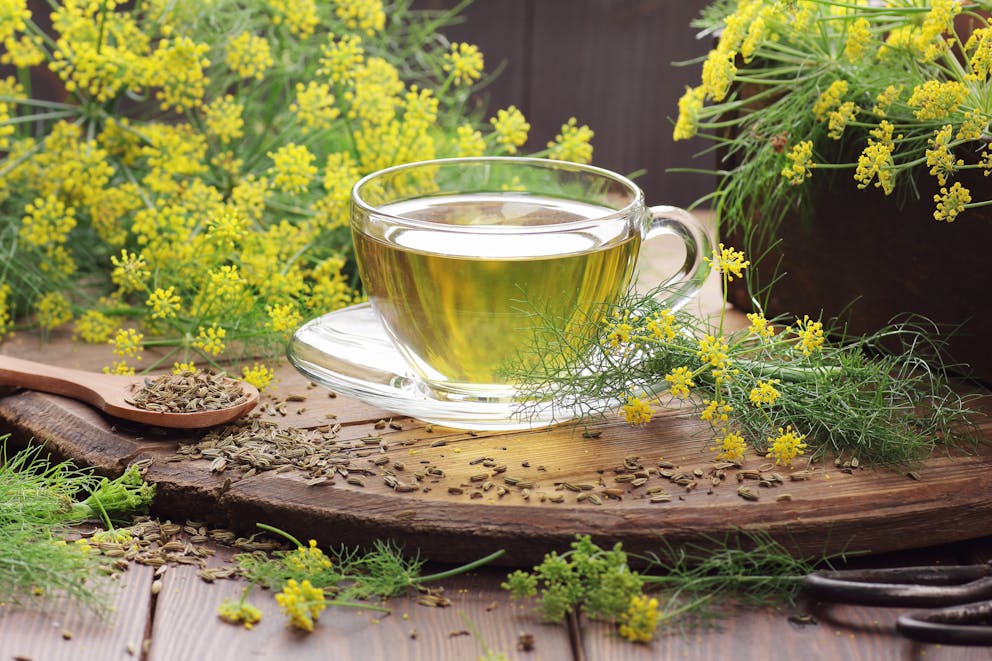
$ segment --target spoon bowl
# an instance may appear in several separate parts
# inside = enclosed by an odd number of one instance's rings
[[[138,407],[128,401],[132,391],[145,385],[145,377],[105,374],[68,368],[0,355],[0,386],[8,385],[65,396],[85,402],[106,413],[115,417],[139,423],[177,429],[197,429],[210,427],[232,421],[248,412],[258,404],[259,391],[249,383],[238,381],[244,395],[235,402],[223,408],[185,412],[154,411]]]

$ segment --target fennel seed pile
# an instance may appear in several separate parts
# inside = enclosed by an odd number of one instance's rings
[[[178,413],[225,409],[244,401],[247,397],[240,383],[221,374],[213,374],[203,371],[184,371],[177,374],[166,374],[154,378],[146,377],[143,386],[134,389],[127,397],[128,402],[139,408],[152,411]]]

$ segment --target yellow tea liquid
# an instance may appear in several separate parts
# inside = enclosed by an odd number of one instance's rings
[[[521,227],[545,226],[600,217],[614,212],[609,208],[564,200],[509,193],[448,196],[413,200],[382,207],[383,213],[465,228],[466,232],[440,232],[425,228],[390,228],[376,238],[356,229],[353,233],[356,254],[367,295],[381,316],[390,335],[407,358],[435,388],[472,397],[512,395],[512,385],[501,379],[500,370],[526,361],[533,344],[534,330],[541,325],[533,313],[540,310],[564,329],[598,315],[604,303],[614,303],[629,285],[641,240],[640,232],[620,220],[593,224],[583,231],[549,232],[528,235]]]

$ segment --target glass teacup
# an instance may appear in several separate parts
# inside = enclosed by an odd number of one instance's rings
[[[677,309],[697,293],[707,274],[711,245],[706,230],[689,213],[671,206],[646,207],[643,192],[627,178],[597,167],[543,159],[515,157],[480,157],[436,160],[395,166],[366,176],[353,188],[351,226],[360,277],[376,316],[412,373],[440,400],[490,406],[513,418],[523,396],[518,377],[541,349],[540,334],[568,333],[580,325],[593,323],[624,294],[631,282],[642,241],[663,235],[680,237],[686,254],[680,269],[663,284],[667,305]],[[562,360],[581,360],[580,356],[561,356]]]

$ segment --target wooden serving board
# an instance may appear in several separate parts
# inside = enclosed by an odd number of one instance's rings
[[[69,458],[107,474],[117,474],[133,461],[151,459],[146,478],[159,486],[154,513],[163,518],[191,518],[251,534],[258,522],[276,525],[302,539],[314,538],[323,544],[363,544],[388,537],[434,561],[461,562],[503,548],[505,565],[532,565],[550,550],[566,548],[577,533],[591,534],[600,544],[621,541],[629,551],[660,551],[663,539],[672,544],[723,539],[739,530],[767,532],[804,556],[847,551],[884,552],[992,535],[992,449],[986,443],[971,455],[934,457],[918,470],[919,480],[898,471],[857,469],[846,473],[829,462],[812,464],[812,479],[793,482],[789,472],[756,455],[747,458],[745,468],[779,473],[784,481],[765,488],[750,479],[744,482],[759,498],[751,502],[738,496],[737,470],[729,469],[714,485],[710,430],[689,410],[663,410],[645,427],[634,429],[615,417],[587,427],[568,425],[528,432],[472,433],[427,426],[312,387],[287,364],[274,395],[279,402],[289,393],[306,395],[304,401],[285,403],[285,415],[267,409],[259,418],[301,429],[341,424],[335,441],[355,440],[346,465],[365,485],[348,483],[341,474],[319,481],[298,470],[263,472],[242,480],[238,471],[211,472],[211,459],[174,461],[179,444],[196,442],[200,434],[127,426],[75,401],[30,391],[0,397],[0,434],[10,431],[18,444],[44,440],[56,458]],[[81,368],[99,369],[95,353],[63,340],[39,349],[35,339],[23,338],[4,344],[0,349]],[[642,486],[618,480],[625,462],[648,475]],[[677,485],[660,472],[668,470],[686,473],[695,481],[691,487]],[[386,484],[386,470],[416,490],[398,493]],[[670,502],[652,502],[648,492],[659,486],[672,496]],[[992,438],[992,420],[983,420],[985,438]],[[591,490],[577,492],[564,485],[592,485]],[[507,476],[533,485],[507,484]],[[423,473],[428,466],[444,475]]]

